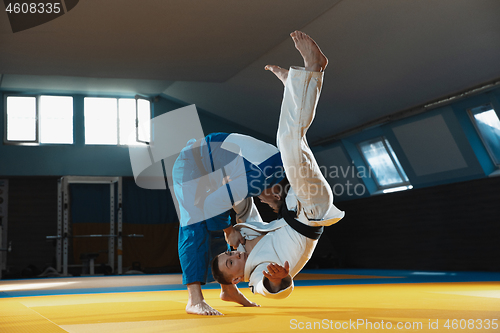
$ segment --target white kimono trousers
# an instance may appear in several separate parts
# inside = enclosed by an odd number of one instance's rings
[[[306,133],[314,118],[316,107],[321,91],[323,73],[306,71],[302,68],[292,67],[289,71],[284,93],[277,137],[277,144],[280,151],[285,171],[291,187],[285,200],[288,210],[298,211],[296,219],[302,223],[312,226],[329,226],[339,221],[345,214],[333,205],[333,195],[331,189],[322,174],[305,138]],[[265,233],[249,254],[245,265],[244,276],[253,292],[268,297],[280,299],[288,297],[293,289],[293,278],[304,266],[311,257],[316,245],[317,241],[302,235],[289,226],[283,218],[267,223],[262,222],[257,210],[251,199],[247,199],[235,207],[239,224],[235,226],[246,239],[252,239]],[[289,262],[290,268],[289,275],[283,282],[284,287],[275,294],[265,288],[263,271],[267,269],[268,264],[274,262],[284,266],[285,260]],[[240,245],[239,250],[244,252],[244,247]]]

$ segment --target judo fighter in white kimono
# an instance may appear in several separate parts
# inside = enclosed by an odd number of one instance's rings
[[[248,282],[252,292],[277,299],[287,297],[293,290],[293,278],[304,266],[311,257],[324,226],[329,226],[338,222],[345,214],[333,205],[333,195],[331,189],[321,173],[316,161],[306,141],[306,133],[313,120],[322,85],[324,71],[328,61],[314,41],[304,33],[295,30],[291,35],[296,47],[304,59],[305,67],[292,67],[288,70],[273,65],[265,67],[274,73],[285,85],[277,136],[277,146],[280,151],[287,179],[260,193],[259,198],[281,215],[280,219],[263,224],[252,200],[240,201],[235,208],[238,224],[234,226],[246,240],[245,244],[238,247],[238,251],[225,252],[216,257],[212,263],[212,271],[215,279],[222,284],[236,284],[243,281]]]

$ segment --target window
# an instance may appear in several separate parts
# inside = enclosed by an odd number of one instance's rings
[[[40,96],[40,143],[65,144],[73,144],[73,97],[53,96]]]
[[[6,134],[5,141],[8,143],[31,143],[54,144],[73,144],[73,101],[72,97],[62,96],[6,96]]]
[[[117,128],[118,130],[118,110],[117,99],[111,98],[90,98],[88,97],[84,99],[84,116],[85,138],[85,144],[109,144],[113,145],[118,143]]]
[[[136,98],[137,112],[137,128],[138,126],[137,135],[137,141],[146,143],[150,143],[150,126],[151,128],[150,121],[151,117],[150,106],[150,101],[140,98]]]
[[[73,144],[73,97],[69,96],[29,95],[5,95],[5,117],[4,142],[11,144]],[[84,98],[84,123],[85,143],[99,145],[133,145],[149,143],[151,136],[151,104],[149,100],[136,96],[136,98],[98,98],[90,97]]]
[[[120,143],[124,143],[135,144],[137,140],[136,139],[136,103],[135,99],[128,99],[121,98],[119,101],[119,131]]]
[[[471,115],[476,128],[493,161],[498,166],[500,166],[500,121],[498,116],[492,106],[493,105],[488,104],[468,110]]]
[[[409,180],[392,148],[386,138],[383,137],[359,143],[359,148],[365,160],[370,168],[370,174],[373,174],[378,187],[385,193],[401,190],[411,189],[412,187],[409,182]]]
[[[134,99],[130,98],[94,98],[88,97],[84,99],[85,135],[85,144],[108,145],[132,145],[150,142],[150,132],[151,106],[149,101],[145,99],[139,98]]]
[[[37,142],[37,120],[36,97],[27,96],[20,97],[8,96],[6,105],[7,115],[7,141],[30,142]]]

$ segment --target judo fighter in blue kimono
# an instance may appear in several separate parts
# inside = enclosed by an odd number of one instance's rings
[[[280,153],[275,146],[245,135],[221,133],[213,133],[201,139],[189,141],[176,160],[172,173],[175,196],[178,202],[180,221],[178,249],[183,275],[183,284],[187,285],[189,297],[186,312],[191,314],[216,315],[222,314],[206,303],[203,296],[201,286],[206,283],[210,259],[211,232],[223,230],[228,244],[236,249],[241,244],[245,244],[245,240],[238,231],[231,226],[230,211],[232,207],[248,198],[258,196],[266,189],[278,184],[284,177]],[[249,300],[237,289],[236,285],[223,285],[220,299],[237,302],[245,306],[259,306]]]

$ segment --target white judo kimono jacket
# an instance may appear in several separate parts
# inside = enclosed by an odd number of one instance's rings
[[[309,226],[328,226],[337,222],[344,216],[344,212],[333,205],[333,195],[330,187],[324,178],[308,145],[305,136],[306,132],[313,120],[322,85],[323,73],[317,72],[309,72],[297,67],[290,68],[283,99],[277,137],[278,149],[280,150],[284,168],[291,187],[285,199],[288,210],[297,212],[296,220]],[[244,279],[249,285],[253,292],[268,297],[280,299],[288,297],[293,289],[293,278],[304,266],[311,257],[318,241],[311,239],[294,230],[283,218],[267,223],[263,223],[251,198],[241,202],[234,207],[237,214],[237,228],[245,239],[249,240],[264,234],[249,254],[244,268]],[[289,262],[290,268],[289,275],[282,283],[283,288],[276,293],[271,292],[265,288],[263,271],[267,269],[268,264],[274,262],[284,266],[285,260]],[[240,245],[237,250],[245,251],[244,246]]]

